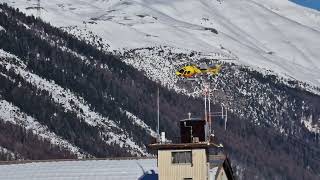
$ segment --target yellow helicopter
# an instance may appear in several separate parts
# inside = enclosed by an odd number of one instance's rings
[[[219,74],[219,73],[221,69],[221,65],[216,65],[209,67],[206,65],[197,66],[193,65],[187,65],[178,70],[175,74],[178,76],[186,78],[196,77],[194,76],[202,74],[207,74],[213,76]]]

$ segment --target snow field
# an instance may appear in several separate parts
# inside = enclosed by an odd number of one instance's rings
[[[144,174],[151,174],[151,170],[157,172],[156,168],[157,164],[156,159],[143,159],[139,160],[90,160],[82,161],[48,162],[43,162],[22,164],[4,165],[0,165],[0,180],[40,180],[60,180],[64,179],[73,180],[136,180],[143,177]]]

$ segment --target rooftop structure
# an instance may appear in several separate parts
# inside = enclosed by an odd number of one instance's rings
[[[222,152],[222,145],[214,143],[214,139],[209,138],[213,136],[207,136],[205,130],[208,129],[206,121],[199,119],[193,119],[188,119],[180,120],[180,143],[173,143],[166,141],[164,137],[159,143],[150,144],[149,148],[157,150],[158,170],[159,180],[201,180],[228,179],[234,179],[230,161]]]
[[[226,155],[223,154],[223,145],[215,142],[214,135],[212,129],[212,118],[216,116],[220,116],[226,119],[227,114],[223,107],[222,108],[221,112],[211,112],[211,94],[209,86],[205,86],[204,94],[205,98],[204,100],[205,104],[205,118],[191,118],[191,114],[189,112],[189,118],[180,120],[180,141],[172,143],[171,141],[166,140],[165,133],[162,133],[157,142],[149,145],[150,150],[151,149],[157,150],[158,172],[159,180],[211,180],[220,179],[233,180],[234,178],[230,162]]]

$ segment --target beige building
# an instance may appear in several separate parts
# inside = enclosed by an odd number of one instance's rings
[[[159,180],[234,180],[232,169],[229,161],[227,157],[221,153],[223,147],[214,143],[214,139],[206,133],[207,126],[205,121],[200,119],[190,119],[180,120],[180,143],[170,143],[165,140],[164,134],[158,143],[150,144],[149,148],[157,150],[158,159],[158,176]]]
[[[158,173],[159,180],[226,180],[233,179],[232,171],[230,163],[226,156],[222,155],[210,155],[210,149],[218,147],[212,143],[201,142],[197,143],[173,144],[153,144],[149,146],[158,150]]]

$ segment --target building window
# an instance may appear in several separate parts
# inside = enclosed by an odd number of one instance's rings
[[[192,178],[183,178],[183,180],[192,180]]]
[[[173,164],[186,163],[190,163],[191,165],[192,161],[192,152],[190,151],[183,151],[179,152],[172,152],[172,162]]]

